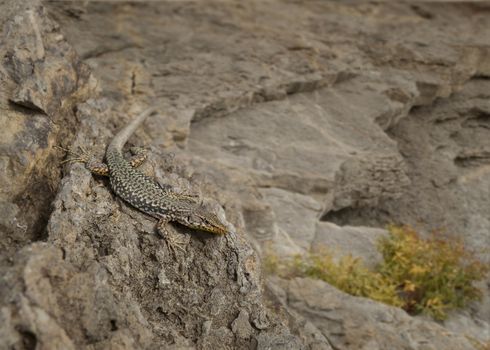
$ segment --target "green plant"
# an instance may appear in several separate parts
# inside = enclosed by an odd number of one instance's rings
[[[481,291],[473,285],[473,282],[483,279],[489,268],[476,259],[464,246],[461,240],[440,237],[440,234],[432,233],[429,238],[425,239],[409,226],[398,227],[393,226],[388,229],[391,234],[379,241],[379,249],[383,256],[383,263],[378,267],[378,271],[388,279],[397,283],[399,292],[404,301],[403,308],[411,314],[426,313],[440,320],[447,318],[447,310],[463,307],[473,300],[481,299]]]
[[[290,263],[291,269],[294,275],[306,276],[323,280],[343,291],[353,295],[367,297],[382,302],[397,306],[403,306],[402,300],[397,295],[396,285],[392,283],[379,273],[371,271],[364,266],[359,259],[351,256],[343,256],[338,262],[326,251],[315,254],[311,254],[305,259],[299,256],[295,256]]]
[[[283,261],[270,254],[266,259],[266,266],[269,272],[275,273],[284,277],[305,276],[320,279],[352,295],[366,297],[395,306],[401,307],[411,314],[426,313],[439,320],[446,318],[448,310],[465,306],[468,302],[481,298],[481,291],[473,286],[473,282],[483,279],[489,268],[477,260],[465,249],[461,241],[453,239],[442,239],[435,233],[425,240],[409,226],[398,227],[393,226],[388,229],[390,234],[379,241],[378,247],[384,259],[373,271],[365,267],[359,259],[351,256],[345,256],[336,261],[327,250],[302,256],[297,255]]]

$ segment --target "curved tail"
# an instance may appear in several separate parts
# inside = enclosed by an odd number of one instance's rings
[[[154,112],[156,111],[155,106],[147,109],[141,113],[127,125],[116,134],[108,146],[107,151],[117,151],[121,152],[122,148],[129,138],[146,118]]]

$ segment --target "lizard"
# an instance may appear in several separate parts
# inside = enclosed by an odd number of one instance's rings
[[[189,228],[208,232],[214,234],[223,235],[229,232],[225,225],[214,212],[206,208],[196,195],[180,193],[173,191],[169,187],[163,186],[136,168],[147,159],[147,152],[137,148],[131,151],[135,154],[128,160],[123,157],[123,147],[130,137],[149,115],[156,111],[152,108],[149,108],[138,115],[117,133],[107,146],[105,154],[105,162],[95,161],[83,148],[81,153],[77,153],[61,148],[75,157],[64,160],[62,163],[77,162],[83,163],[88,170],[93,174],[109,177],[110,186],[116,195],[131,206],[153,217],[158,219],[157,230],[167,241],[171,248],[177,247],[183,250],[183,243],[172,239],[167,228],[168,222],[176,222]]]

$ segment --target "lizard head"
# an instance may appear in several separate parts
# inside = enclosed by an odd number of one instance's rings
[[[226,226],[220,218],[216,214],[201,207],[184,216],[177,221],[186,226],[194,229],[208,232],[221,235],[230,232]]]

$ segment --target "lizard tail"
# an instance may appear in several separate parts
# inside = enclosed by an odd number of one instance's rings
[[[141,113],[133,120],[127,125],[117,133],[108,146],[107,151],[121,151],[124,145],[130,137],[145,119],[155,111],[155,107],[152,107],[147,109]]]

